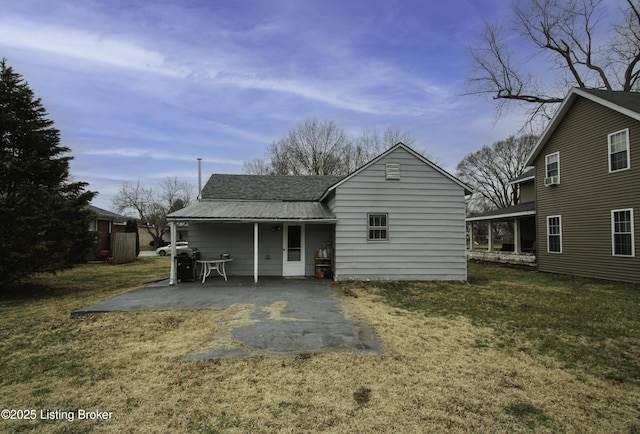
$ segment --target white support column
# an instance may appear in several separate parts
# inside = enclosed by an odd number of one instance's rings
[[[258,248],[259,244],[258,239],[258,222],[254,223],[254,282],[257,283],[258,281]]]
[[[514,252],[516,254],[520,254],[520,229],[519,218],[514,218],[513,229]]]
[[[487,251],[489,252],[493,251],[493,233],[492,228],[493,230],[492,222],[490,221],[488,221],[488,236],[487,234],[488,247]]]
[[[474,222],[472,221],[470,222],[469,223],[469,251],[473,251],[474,249],[474,229],[473,231],[474,226]]]
[[[177,278],[176,261],[175,263],[176,253],[176,224],[173,220],[170,224],[170,231],[171,253],[171,263],[169,285],[175,285]]]

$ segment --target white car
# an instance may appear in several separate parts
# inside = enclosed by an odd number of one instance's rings
[[[171,244],[164,246],[157,249],[156,248],[156,253],[161,256],[165,256],[171,252]],[[188,242],[180,241],[176,243],[176,250],[179,251],[184,249],[188,249]]]

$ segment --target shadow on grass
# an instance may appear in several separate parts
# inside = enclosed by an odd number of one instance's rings
[[[35,299],[57,298],[68,294],[72,292],[77,292],[77,289],[73,289],[62,287],[53,287],[42,284],[26,283],[17,283],[0,292],[0,300],[7,301],[25,301]]]
[[[78,296],[96,294],[103,294],[107,292],[116,292],[143,286],[147,282],[168,277],[170,258],[154,257],[139,257],[133,262],[125,264],[113,265],[105,263],[93,263],[81,264],[71,269],[55,273],[40,273],[21,280],[0,291],[0,300],[10,302],[27,301],[37,299],[39,300],[69,296]]]

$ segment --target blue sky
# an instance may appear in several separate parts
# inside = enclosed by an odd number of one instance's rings
[[[197,157],[203,158],[203,179],[211,173],[241,173],[242,161],[265,157],[267,146],[306,118],[329,119],[356,136],[365,128],[385,129],[391,123],[411,132],[417,140],[413,147],[427,150],[450,172],[466,154],[518,132],[525,117],[515,109],[496,121],[493,101],[488,98],[466,96],[470,66],[469,48],[483,27],[483,21],[507,16],[507,0],[450,0],[443,2],[377,0],[257,1],[226,1],[12,0],[4,1],[0,18],[0,56],[26,79],[61,131],[62,142],[73,150],[72,176],[100,193],[93,204],[111,210],[111,197],[125,180],[154,186],[169,175],[197,184]]]

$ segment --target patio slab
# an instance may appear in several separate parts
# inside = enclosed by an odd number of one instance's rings
[[[167,280],[153,282],[142,288],[72,312],[72,316],[110,312],[140,310],[195,309],[226,309],[234,305],[250,306],[249,322],[231,328],[231,336],[236,344],[205,353],[186,355],[187,360],[247,357],[263,354],[294,355],[307,352],[344,351],[360,354],[382,354],[382,345],[366,324],[350,321],[344,317],[337,296],[341,291],[328,280],[309,278],[302,279],[262,278],[256,285],[251,278],[230,277],[228,283],[220,278],[209,278],[206,283],[188,282],[170,286]]]

